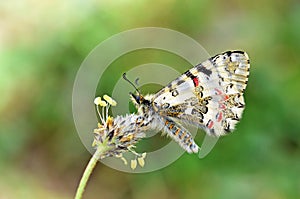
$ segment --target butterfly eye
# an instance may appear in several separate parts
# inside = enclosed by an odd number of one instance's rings
[[[132,97],[136,102],[136,103],[140,104],[141,99],[140,95],[136,95],[130,92],[130,94]]]
[[[136,100],[139,105],[140,103],[140,97],[141,96],[137,95],[135,96],[135,100]]]

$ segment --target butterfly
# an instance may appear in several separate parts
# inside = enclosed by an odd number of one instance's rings
[[[249,75],[250,63],[249,58],[246,52],[236,50],[234,51],[228,51],[214,56],[190,69],[174,80],[155,94],[152,94],[143,96],[138,90],[137,94],[130,93],[132,101],[137,109],[137,113],[134,118],[133,125],[135,129],[139,128],[144,130],[153,129],[161,130],[179,144],[183,149],[189,153],[198,153],[199,147],[195,142],[191,134],[187,129],[183,127],[183,123],[191,124],[202,129],[209,135],[218,137],[230,133],[235,129],[235,125],[240,121],[245,105],[244,97],[243,95],[247,85]]]

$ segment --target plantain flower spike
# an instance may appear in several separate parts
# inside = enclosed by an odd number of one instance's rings
[[[97,148],[99,147],[103,148],[104,146],[106,150],[100,155],[100,159],[108,157],[115,157],[120,158],[127,166],[127,161],[123,155],[125,152],[129,152],[135,155],[135,159],[131,160],[130,168],[135,169],[137,166],[137,162],[142,168],[145,163],[144,159],[147,153],[140,154],[132,150],[136,147],[136,143],[141,139],[145,137],[145,132],[147,127],[140,126],[139,120],[140,122],[141,115],[136,114],[132,114],[123,116],[118,116],[114,118],[108,115],[109,110],[110,106],[114,106],[118,103],[116,101],[107,95],[103,95],[104,102],[100,97],[96,97],[94,101],[97,111],[100,120],[96,129],[94,129],[94,136],[93,147]]]

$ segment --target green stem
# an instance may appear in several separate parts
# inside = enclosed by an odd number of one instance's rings
[[[96,151],[90,160],[83,174],[76,192],[75,199],[81,199],[84,191],[87,184],[87,182],[100,157],[108,148],[109,147],[99,146],[98,147]]]

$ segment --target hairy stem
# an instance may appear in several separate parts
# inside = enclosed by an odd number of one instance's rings
[[[97,163],[97,162],[101,155],[102,154],[107,150],[108,150],[108,147],[102,146],[98,146],[96,151],[90,160],[83,174],[76,192],[75,199],[81,199],[84,191],[87,184],[87,182],[91,174]]]

